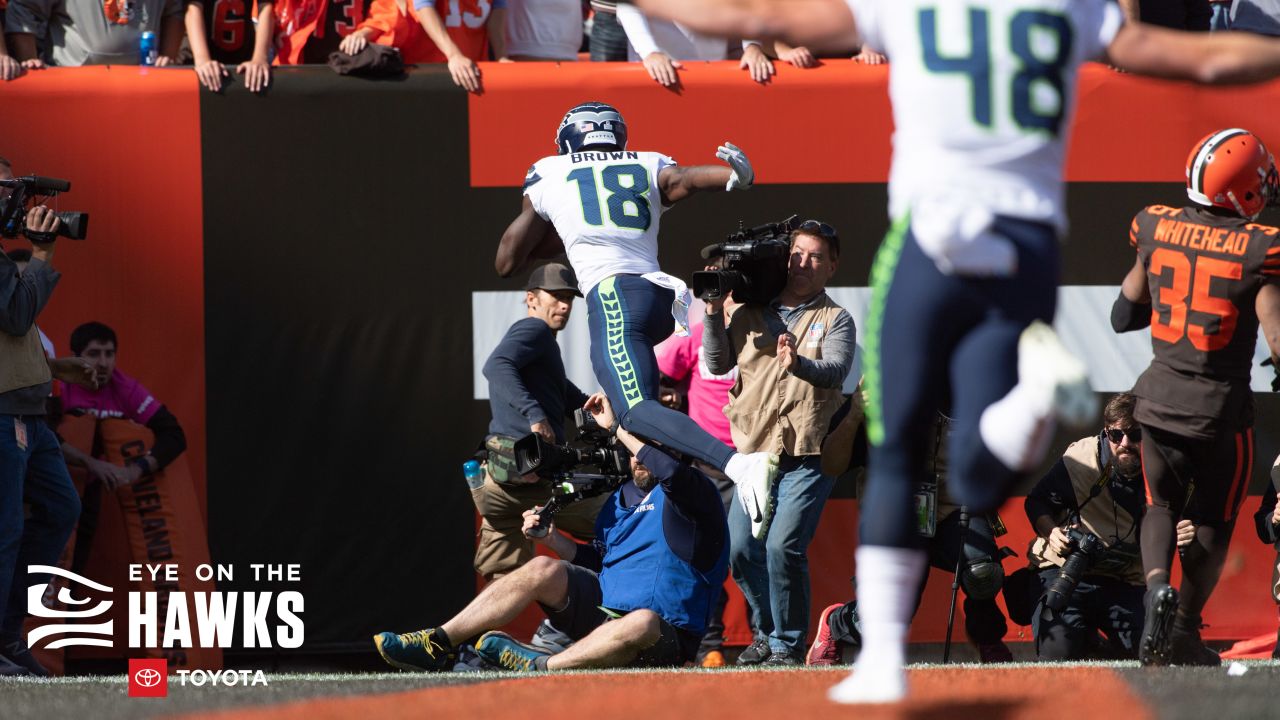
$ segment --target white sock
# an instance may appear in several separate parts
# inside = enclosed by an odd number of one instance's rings
[[[724,469],[724,474],[730,478],[735,484],[739,483],[741,479],[749,468],[749,462],[747,454],[735,452],[731,457]]]
[[[979,426],[980,437],[988,450],[1010,470],[1021,472],[1029,471],[1039,464],[1052,438],[1055,426],[1051,393],[1047,393],[1041,388],[1019,383],[1004,397],[986,408],[980,417]]]
[[[921,575],[925,571],[926,555],[925,551],[881,546],[864,546],[858,547],[856,554],[857,598],[859,615],[862,622],[862,650],[857,661],[859,666],[864,666],[864,661],[885,668],[902,668],[905,664],[905,644]]]

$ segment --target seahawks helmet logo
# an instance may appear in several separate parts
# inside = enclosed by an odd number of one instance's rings
[[[556,138],[558,153],[563,155],[580,151],[595,146],[607,146],[611,149],[622,150],[626,148],[627,140],[626,124],[618,110],[612,106],[602,102],[587,102],[574,107],[567,112],[559,126]]]

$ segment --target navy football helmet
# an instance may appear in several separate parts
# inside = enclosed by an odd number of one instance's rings
[[[627,141],[626,125],[620,113],[613,106],[599,102],[587,102],[574,107],[566,113],[557,131],[556,142],[559,155],[577,152],[595,146],[609,146],[617,151],[625,149]]]

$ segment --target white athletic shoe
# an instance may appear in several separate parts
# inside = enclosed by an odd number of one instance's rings
[[[774,505],[772,489],[777,476],[779,457],[772,453],[758,452],[741,456],[744,464],[741,469],[735,468],[737,477],[733,477],[737,490],[739,500],[751,523],[752,536],[762,541],[766,536],[774,509]]]
[[[846,704],[883,704],[899,702],[905,698],[907,691],[906,671],[900,667],[886,667],[871,663],[867,663],[865,668],[856,667],[844,680],[827,690],[828,699],[835,703]]]
[[[1098,415],[1098,401],[1089,383],[1085,365],[1067,350],[1052,327],[1040,321],[1035,321],[1024,330],[1019,338],[1018,353],[1019,381],[1052,393],[1052,407],[1059,420],[1068,425],[1080,427],[1091,423]]]

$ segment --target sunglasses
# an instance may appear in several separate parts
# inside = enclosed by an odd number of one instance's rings
[[[797,228],[798,231],[810,233],[816,233],[827,238],[834,238],[838,236],[836,230],[829,224],[816,220],[810,219],[802,222]]]
[[[1131,442],[1136,444],[1141,442],[1142,436],[1142,432],[1140,427],[1134,427],[1126,429],[1111,428],[1105,430],[1105,434],[1112,443],[1120,444],[1125,436],[1129,438]]]

